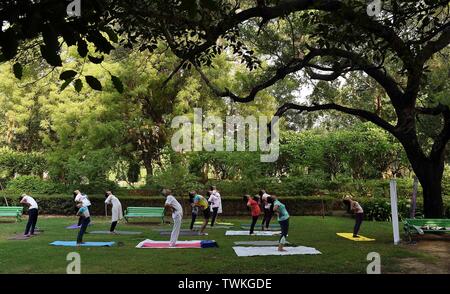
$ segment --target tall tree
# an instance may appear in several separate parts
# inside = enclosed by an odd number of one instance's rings
[[[10,59],[16,56],[23,40],[42,36],[40,43],[42,56],[52,65],[60,66],[58,35],[70,45],[77,45],[81,55],[87,56],[86,40],[93,43],[98,52],[108,54],[113,48],[101,32],[109,33],[112,28],[125,37],[123,44],[139,45],[141,49],[155,49],[159,40],[163,40],[181,60],[180,67],[211,65],[213,57],[228,48],[237,55],[252,70],[260,64],[257,56],[264,57],[265,49],[275,48],[270,57],[271,62],[258,82],[249,90],[249,94],[235,93],[227,89],[221,89],[208,82],[206,74],[203,78],[219,97],[229,97],[236,102],[246,103],[253,101],[259,92],[272,86],[289,75],[304,70],[311,79],[331,81],[350,72],[357,71],[372,78],[382,87],[395,111],[396,122],[389,121],[376,112],[362,108],[355,108],[336,103],[308,105],[289,103],[282,105],[276,114],[281,115],[292,109],[302,112],[334,110],[363,118],[388,131],[400,141],[423,188],[424,200],[424,211],[427,217],[439,217],[443,215],[442,192],[441,188],[446,145],[450,137],[450,110],[448,105],[439,102],[420,105],[418,100],[424,89],[427,65],[450,43],[449,5],[448,0],[384,1],[382,11],[376,16],[368,9],[366,0],[315,0],[229,1],[225,0],[209,1],[174,0],[146,1],[89,1],[80,18],[65,18],[65,6],[59,1],[48,0],[44,1],[28,1],[20,6],[17,1],[3,1],[0,5],[0,15],[5,24],[0,36],[3,58]],[[421,145],[417,133],[417,116],[438,116],[441,125],[428,153]],[[263,31],[269,31],[273,37],[279,37],[272,46],[265,48],[252,41],[258,39]],[[285,27],[286,37],[272,27]],[[114,36],[111,32],[109,38],[114,41]],[[368,103],[373,104],[373,98]]]

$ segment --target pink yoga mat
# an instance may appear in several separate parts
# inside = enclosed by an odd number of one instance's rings
[[[143,247],[148,248],[167,248],[169,247],[169,243],[167,242],[159,242],[157,243],[145,243],[141,246]],[[192,243],[194,242],[190,243],[177,243],[175,247],[178,248],[201,248],[201,243],[199,242]]]

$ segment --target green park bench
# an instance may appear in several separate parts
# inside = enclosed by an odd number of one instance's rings
[[[406,237],[411,241],[413,235],[436,234],[444,234],[450,232],[450,219],[407,219],[403,221],[404,229]]]
[[[0,206],[0,217],[16,217],[17,222],[18,221],[21,221],[21,217],[23,212],[23,207],[17,206],[19,207],[13,206]]]
[[[161,218],[163,224],[164,222],[164,217],[165,209],[162,207],[128,207],[125,211],[124,217],[128,223],[129,218],[145,217],[150,218]]]

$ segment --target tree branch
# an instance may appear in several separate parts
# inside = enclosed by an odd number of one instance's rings
[[[356,109],[347,107],[333,103],[325,104],[314,104],[311,106],[300,105],[292,103],[285,103],[280,107],[274,115],[280,117],[289,110],[293,109],[299,111],[300,113],[305,112],[312,112],[326,110],[335,110],[344,113],[360,117],[365,119],[373,123],[389,132],[395,136],[396,136],[396,132],[395,127],[374,113],[364,110],[360,109]]]

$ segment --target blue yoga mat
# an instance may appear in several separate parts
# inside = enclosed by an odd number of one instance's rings
[[[79,229],[82,227],[77,225],[78,224],[72,224],[74,225],[67,226],[66,229]],[[88,226],[91,226],[92,225],[90,222]]]
[[[81,245],[81,246],[86,247],[110,247],[114,245],[116,243],[114,242],[86,242],[82,244]],[[75,247],[76,245],[76,241],[55,241],[51,243],[50,244],[50,245],[57,246],[62,246]]]

